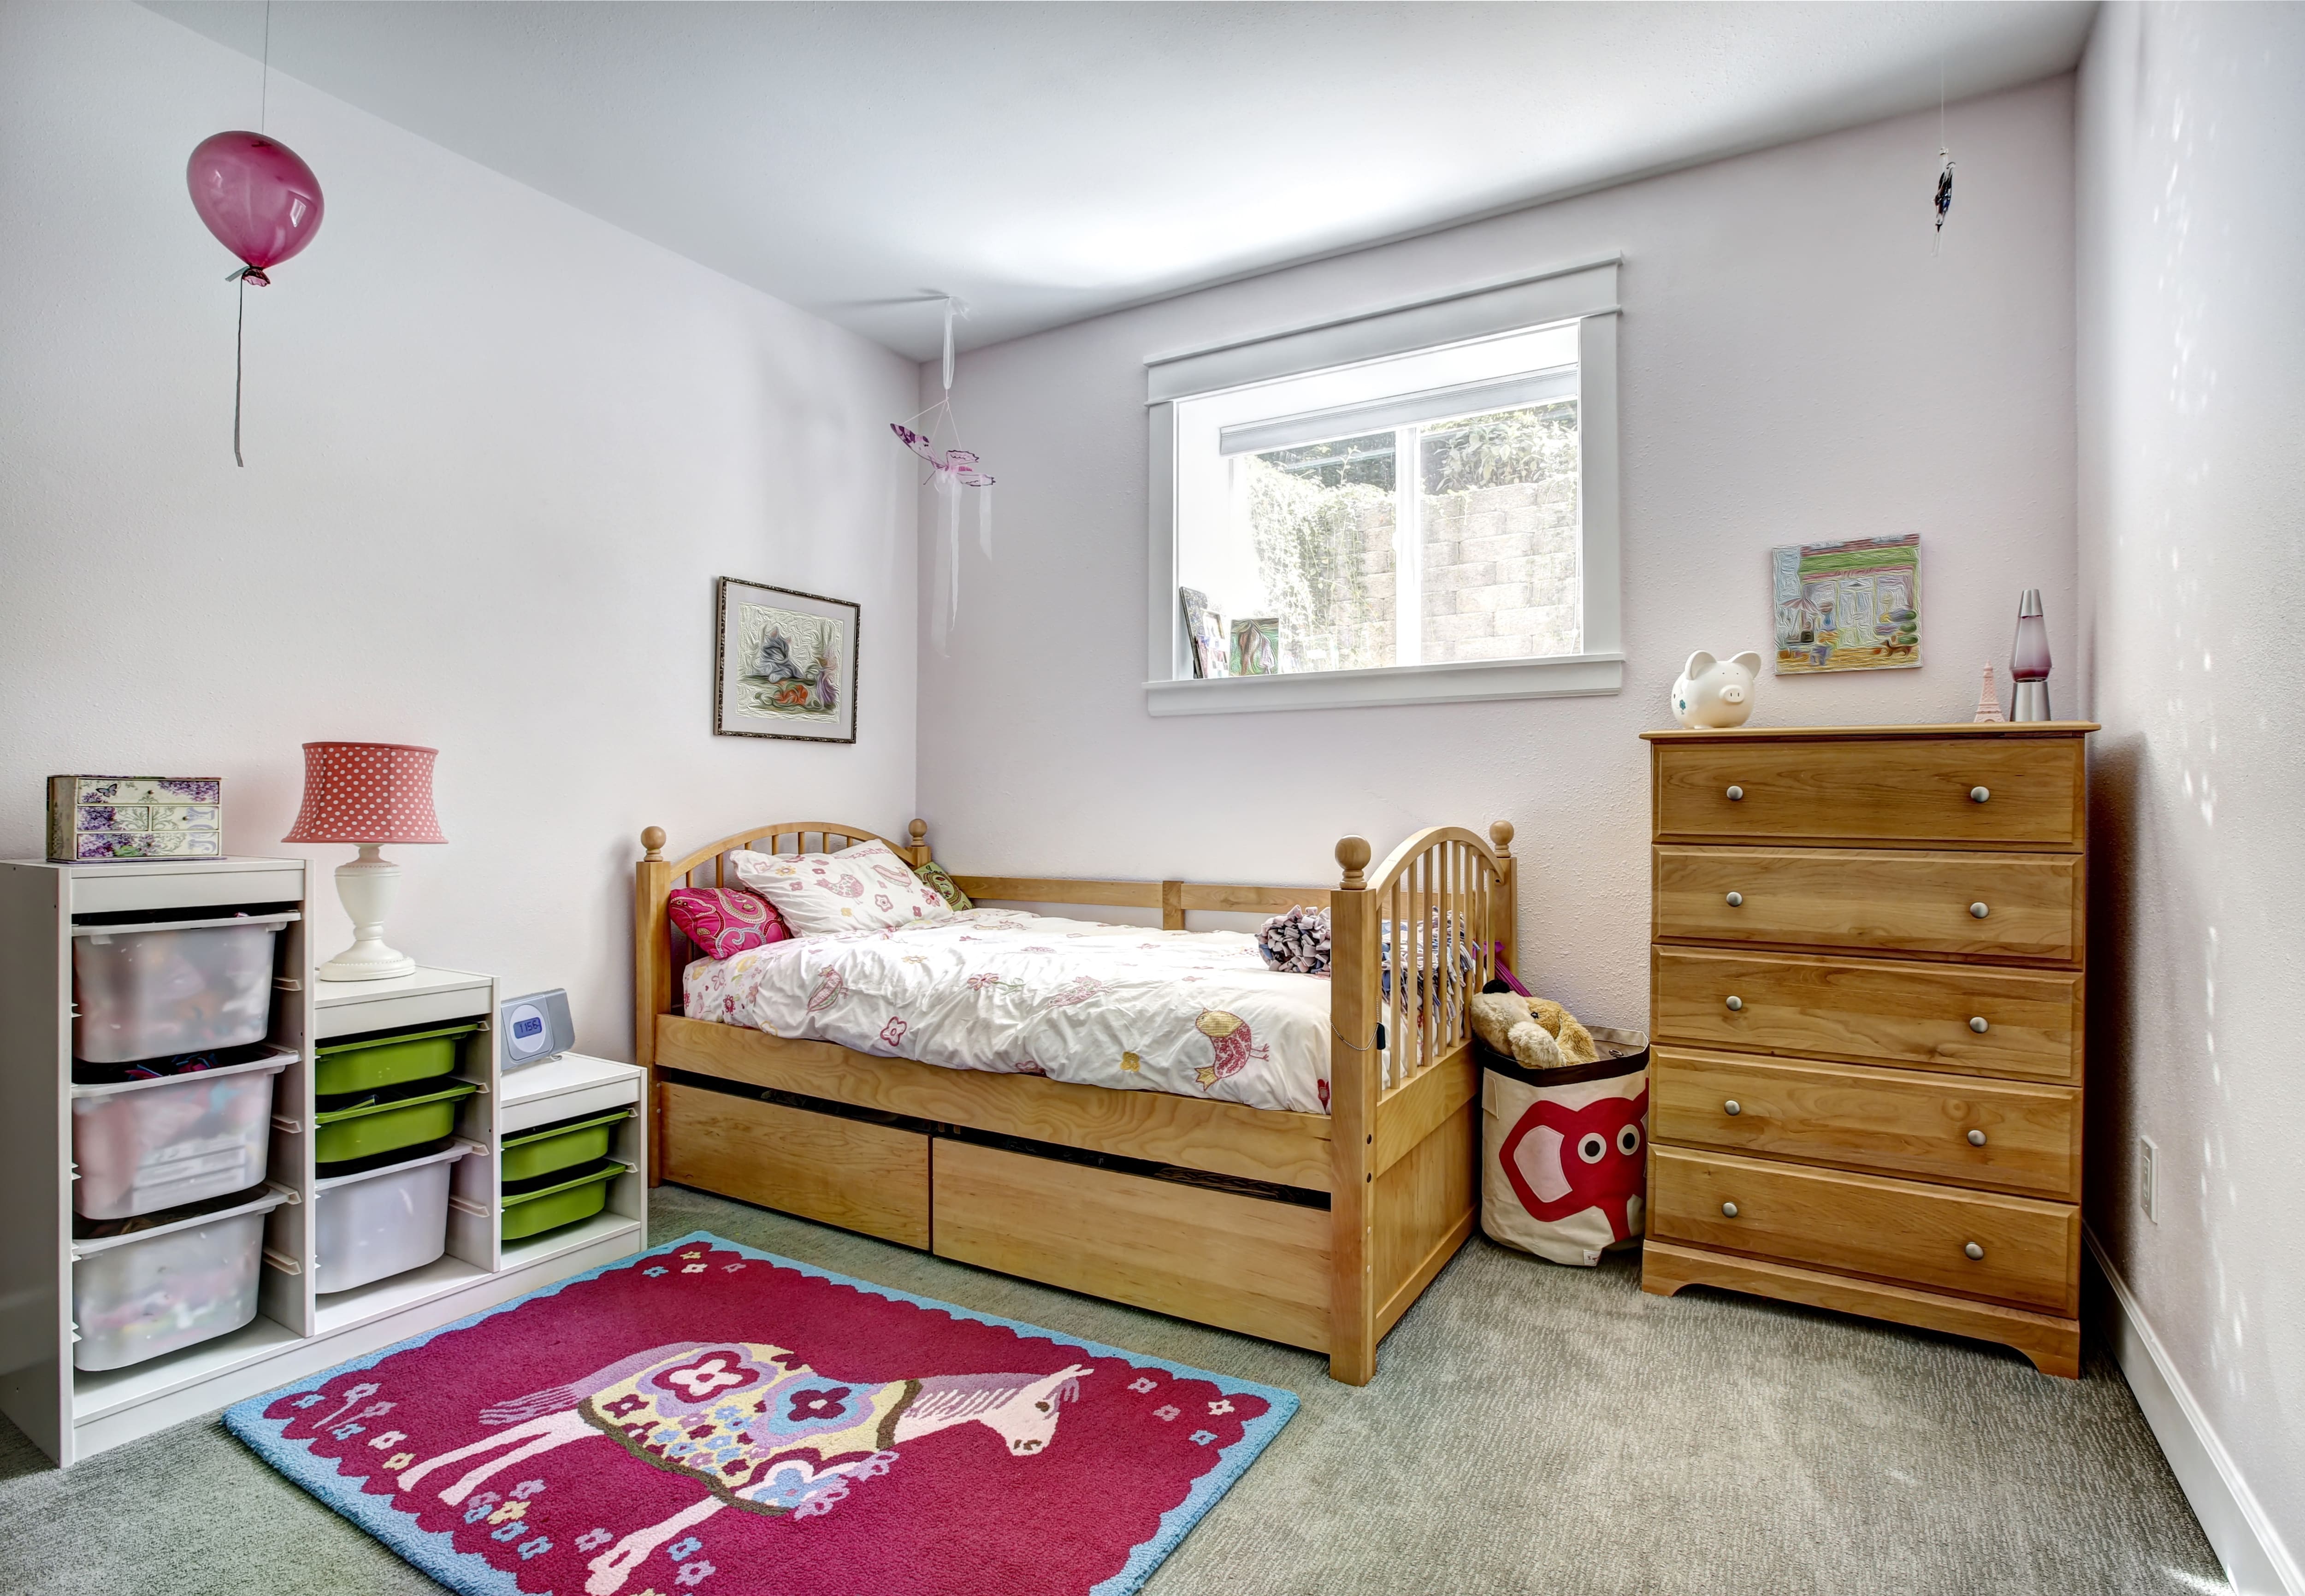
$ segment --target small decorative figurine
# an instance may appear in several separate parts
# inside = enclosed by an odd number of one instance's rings
[[[2007,718],[2001,709],[1992,666],[1987,662],[1982,668],[1982,680],[1979,698],[1973,717],[1974,724],[2003,724]]]
[[[2054,719],[2047,683],[2052,666],[2040,590],[2029,588],[2022,593],[2012,659],[2012,675],[2016,683],[2011,719],[2017,722],[2043,722]]]
[[[1673,709],[1680,725],[1689,729],[1728,728],[1743,726],[1751,712],[1755,684],[1763,663],[1760,654],[1748,650],[1724,661],[1702,649],[1691,654],[1671,693]]]

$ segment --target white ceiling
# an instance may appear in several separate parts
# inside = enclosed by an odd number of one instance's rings
[[[918,359],[932,356],[941,332],[933,291],[970,302],[962,346],[988,344],[1185,289],[1552,197],[1935,105],[1941,69],[1953,100],[2068,70],[2080,55],[2094,0],[1894,0],[1825,4],[744,4],[346,1],[274,8],[273,66],[490,167]],[[148,0],[153,10],[255,56],[265,24],[262,0]]]

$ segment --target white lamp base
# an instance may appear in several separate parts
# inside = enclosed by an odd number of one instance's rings
[[[334,871],[340,899],[355,929],[353,946],[327,961],[315,972],[317,980],[334,981],[352,981],[386,979],[411,974],[417,968],[415,960],[387,947],[383,939],[383,922],[396,894],[401,870],[397,864],[380,858],[379,845],[359,845],[359,857]]]

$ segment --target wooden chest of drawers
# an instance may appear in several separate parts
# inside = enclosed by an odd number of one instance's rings
[[[1663,1295],[1701,1283],[2010,1344],[2049,1373],[2077,1376],[2085,937],[2087,722],[2017,725],[1653,732],[1652,1142],[1643,1287]]]

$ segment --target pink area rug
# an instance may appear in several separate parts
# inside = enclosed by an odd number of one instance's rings
[[[1292,1394],[1053,1333],[819,1270],[700,1232],[231,1408],[225,1422],[272,1464],[445,1585],[478,1596],[1122,1596],[1135,1590],[1272,1439],[1297,1405]]]

